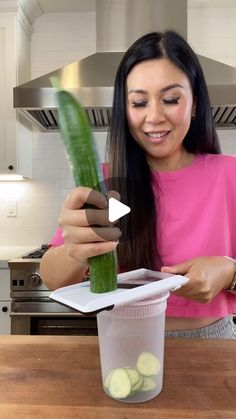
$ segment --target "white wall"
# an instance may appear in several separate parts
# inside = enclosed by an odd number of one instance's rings
[[[228,129],[229,130],[218,130],[218,133],[220,141],[221,148],[223,153],[228,154],[235,154],[236,156],[236,130],[232,130]]]
[[[41,15],[34,23],[33,28],[31,55],[31,68],[32,78],[38,77],[65,65],[85,57],[96,52],[96,17],[95,12],[81,12],[77,13],[50,13]]]
[[[62,201],[73,185],[72,177],[65,157],[64,148],[59,134],[40,133],[35,131],[33,143],[33,180],[22,182],[6,183],[0,182],[0,220],[1,226],[0,245],[31,246],[39,245],[48,241],[53,234],[57,224],[57,219]],[[81,12],[79,13],[52,13],[43,15],[35,21],[33,29],[31,55],[31,77],[35,78],[64,65],[83,58],[96,51],[96,31],[95,12]],[[6,217],[7,208],[9,199],[17,198],[17,217]],[[100,157],[103,153],[104,141],[100,140],[99,145]]]
[[[236,0],[235,2],[235,6],[229,6],[225,7],[223,1],[221,2],[222,6],[219,6],[220,2],[216,2],[212,1],[212,4],[218,4],[218,7],[200,7],[204,2],[198,2],[195,0],[188,0],[189,9],[188,10],[188,41],[197,53],[236,67],[236,49],[235,45],[236,35]],[[223,153],[236,154],[236,130],[219,130],[218,132]]]
[[[36,246],[48,242],[56,229],[58,216],[62,202],[74,185],[69,165],[65,153],[65,149],[59,134],[55,134],[35,132],[33,143],[33,181],[5,183],[0,181],[0,220],[1,226],[0,245],[29,246]],[[95,133],[94,135],[98,150],[100,161],[104,161],[106,133]],[[8,200],[17,198],[17,217],[6,217]]]
[[[8,184],[0,182],[0,221],[1,225],[0,246],[9,245],[33,246],[49,241],[56,227],[61,203],[73,185],[71,173],[64,152],[64,148],[59,134],[52,134],[35,132],[33,144],[33,180],[25,182]],[[59,14],[42,15],[35,23],[32,41],[32,79],[73,61],[95,52],[96,47],[95,30],[95,16],[93,12],[87,13]],[[218,11],[210,9],[191,9],[189,37],[190,41],[198,53],[222,60],[228,58],[236,67],[235,32],[230,33],[228,19],[231,15],[236,23],[235,9],[229,12],[222,9]],[[229,130],[225,131],[219,130],[223,152],[236,154],[236,131]],[[15,197],[17,198],[17,218],[6,218],[7,200]],[[96,135],[101,160],[103,160],[106,133],[100,133]],[[218,47],[213,49],[213,54],[210,55],[210,48],[213,44]],[[226,31],[228,31],[227,48],[225,43]],[[194,16],[197,17],[197,22],[194,26]],[[232,30],[236,30],[236,25],[232,24]],[[226,18],[227,24],[223,23]]]
[[[235,46],[236,34],[236,0],[234,7],[225,7],[222,0],[222,7],[191,7],[192,0],[188,0],[189,7],[188,14],[188,39],[192,46],[200,55],[204,55],[217,60],[236,67],[236,50]],[[194,0],[193,3],[198,3]]]

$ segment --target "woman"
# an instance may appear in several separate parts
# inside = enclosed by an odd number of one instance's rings
[[[222,155],[214,126],[205,79],[196,55],[183,38],[173,31],[162,33],[150,33],[137,40],[124,55],[116,75],[111,128],[108,145],[110,178],[116,180],[116,189],[121,193],[122,201],[128,204],[136,213],[128,222],[126,217],[121,218],[120,227],[107,227],[109,232],[106,240],[89,227],[82,207],[88,198],[100,209],[107,209],[107,201],[101,194],[95,193],[92,200],[89,188],[80,187],[72,191],[62,207],[59,223],[61,227],[52,241],[53,246],[45,255],[41,263],[41,274],[47,286],[52,289],[82,280],[88,268],[87,258],[116,249],[121,231],[122,235],[118,248],[119,267],[124,271],[144,267],[188,276],[189,282],[180,289],[172,293],[168,301],[166,324],[166,335],[175,337],[236,338],[236,328],[231,314],[236,312],[236,295],[233,291],[235,283],[236,265],[233,259],[236,255],[236,184],[234,179],[236,171],[236,157]],[[102,224],[99,220],[99,210],[94,210],[96,224]]]

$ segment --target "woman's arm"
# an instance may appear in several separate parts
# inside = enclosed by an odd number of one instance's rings
[[[41,260],[40,267],[40,275],[43,281],[48,288],[52,290],[65,286],[80,282],[84,278],[86,274],[88,269],[88,265],[86,260],[81,260],[73,258],[69,255],[65,245],[57,247],[52,246],[43,256]]]
[[[117,247],[118,242],[112,242],[108,241],[108,242],[87,243],[81,246],[85,248],[80,251],[81,247],[80,245],[72,244],[75,254],[67,244],[57,247],[52,246],[42,257],[40,265],[40,276],[47,287],[52,290],[65,286],[80,282],[84,279],[88,271],[88,264],[87,259],[81,259],[80,254],[84,251],[89,253],[91,257],[109,252],[113,250]],[[70,254],[70,250],[73,255],[72,257]],[[78,247],[78,252],[76,251],[76,247]]]
[[[230,284],[229,283],[229,287],[226,290],[232,293],[236,293],[236,259],[230,258],[232,257],[224,256],[226,258],[230,260],[234,263],[235,271],[234,277],[233,278]]]
[[[162,272],[185,275],[190,279],[187,284],[183,286],[177,291],[173,292],[177,295],[202,303],[208,303],[222,290],[229,290],[236,272],[236,266],[233,261],[223,256],[210,256],[208,257],[198,257],[173,266],[168,266],[162,267]]]
[[[99,192],[86,187],[78,187],[69,194],[62,207],[59,219],[59,224],[62,230],[62,236],[64,241],[63,245],[56,247],[52,247],[46,252],[41,260],[40,267],[40,274],[44,282],[49,289],[54,289],[79,282],[84,278],[88,268],[88,259],[111,251],[116,248],[121,232],[117,227],[111,225],[108,219],[108,208],[107,199]],[[93,208],[85,209],[84,206],[85,203],[93,206]]]

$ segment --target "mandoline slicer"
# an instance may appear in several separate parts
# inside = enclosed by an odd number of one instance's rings
[[[163,273],[142,268],[139,269],[123,273],[117,275],[117,289],[114,291],[103,293],[92,293],[90,290],[90,282],[88,281],[60,288],[50,293],[49,297],[54,300],[64,305],[71,307],[84,314],[94,314],[104,310],[110,310],[121,306],[130,304],[165,293],[178,288],[179,288],[190,280],[185,276]]]

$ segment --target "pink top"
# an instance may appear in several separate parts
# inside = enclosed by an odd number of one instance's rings
[[[204,154],[197,155],[192,164],[184,168],[170,172],[153,171],[153,188],[156,199],[159,195],[158,204],[158,246],[163,264],[169,266],[199,256],[222,256],[227,255],[236,259],[236,157],[228,155],[218,155]],[[236,295],[222,290],[209,304],[202,304],[171,294],[168,300],[166,315],[176,317],[222,317],[232,313],[236,313]],[[63,244],[63,240],[60,227],[49,244],[57,246]]]

